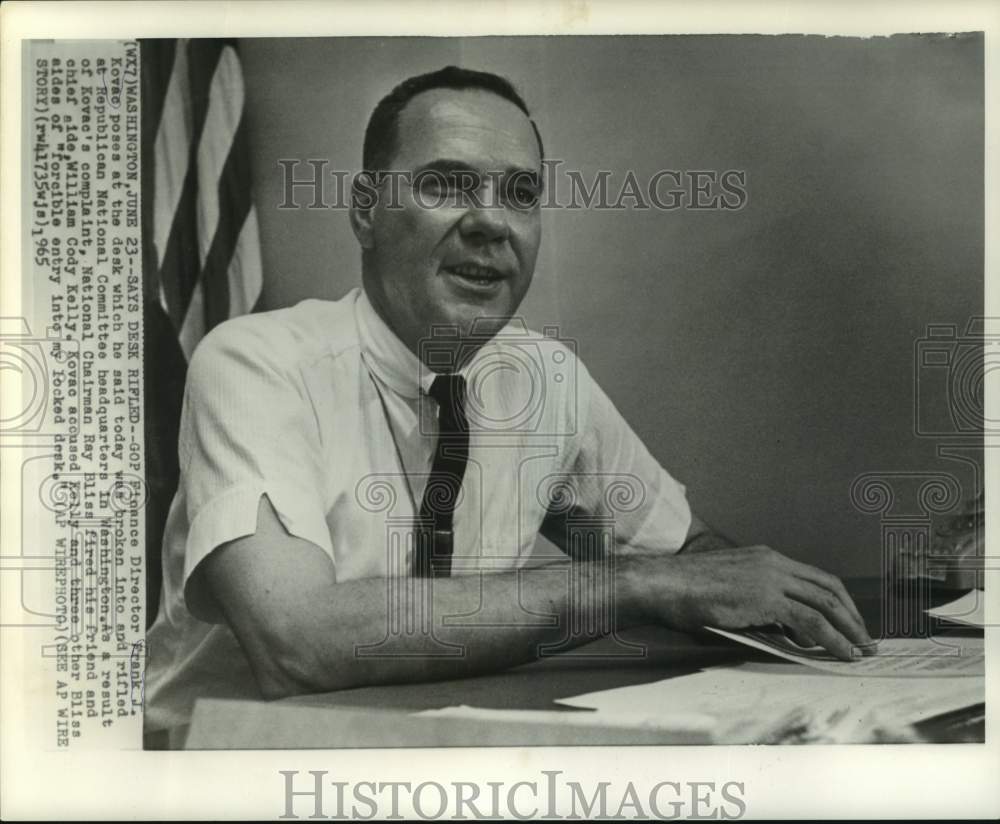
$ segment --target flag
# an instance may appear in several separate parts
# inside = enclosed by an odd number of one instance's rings
[[[142,226],[143,231],[145,410],[147,483],[149,492],[146,514],[147,564],[147,627],[155,616],[159,596],[161,535],[178,480],[177,439],[186,366],[199,340],[219,322],[254,310],[261,296],[262,276],[258,224],[252,199],[249,151],[244,112],[245,90],[236,41],[220,39],[141,40]]]
[[[156,112],[152,142],[152,193],[144,192],[150,207],[157,299],[174,327],[186,360],[205,333],[224,319],[252,311],[261,291],[262,279],[257,219],[251,197],[249,158],[244,113],[244,82],[235,43],[214,39],[144,42],[153,73],[162,76],[151,91],[156,99],[142,101]]]

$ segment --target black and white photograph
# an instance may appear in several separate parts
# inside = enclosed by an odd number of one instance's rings
[[[125,816],[204,813],[179,777],[217,763],[216,792],[270,799],[258,815],[276,818],[698,818],[910,814],[935,760],[954,762],[977,787],[990,756],[988,552],[986,491],[997,433],[988,398],[997,372],[1000,317],[990,315],[990,34],[983,25],[852,25],[713,27],[664,24],[602,29],[597,5],[561,3],[544,24],[431,27],[381,14],[361,25],[288,4],[290,25],[265,34],[251,14],[274,3],[224,3],[211,25],[25,37],[4,61],[19,65],[19,134],[19,219],[3,229],[19,246],[3,280],[22,289],[2,315],[4,506],[4,639],[17,638],[23,669],[5,740],[37,737],[45,753],[99,753],[177,772]],[[788,760],[834,783],[904,762],[922,765],[887,776],[882,801],[757,796]],[[257,770],[241,791],[234,776],[243,758]]]
[[[147,548],[162,534],[160,580],[150,552],[147,574],[161,595],[149,601],[144,720],[150,747],[171,731],[202,747],[641,743],[855,743],[976,739],[982,735],[982,635],[967,629],[982,596],[973,565],[982,528],[983,37],[963,33],[875,38],[688,36],[142,41],[147,296],[146,425],[151,487],[164,509],[147,507]],[[925,613],[970,592],[954,620]]]

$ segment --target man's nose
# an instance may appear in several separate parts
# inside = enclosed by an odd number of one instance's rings
[[[486,243],[499,242],[507,239],[509,235],[509,225],[507,220],[506,209],[501,205],[490,204],[488,201],[471,204],[459,222],[459,229],[462,235],[470,239]]]

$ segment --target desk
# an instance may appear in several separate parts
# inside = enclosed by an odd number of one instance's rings
[[[369,687],[296,697],[275,702],[230,702],[217,700],[198,702],[186,746],[193,749],[232,748],[304,748],[422,746],[495,746],[699,744],[708,742],[690,731],[632,730],[522,724],[498,725],[483,721],[411,717],[413,712],[463,704],[482,708],[547,710],[568,713],[588,712],[555,704],[554,700],[576,694],[662,680],[695,672],[708,666],[754,660],[770,661],[774,658],[707,633],[690,635],[658,627],[637,627],[620,633],[621,640],[644,645],[644,655],[623,655],[627,650],[610,638],[496,674],[442,682]],[[984,741],[982,705],[969,711],[929,720],[915,727],[930,742]],[[885,637],[886,596],[877,580],[847,582],[873,635]],[[932,604],[946,603],[961,593],[938,591],[932,595]],[[928,622],[928,631],[935,631],[937,622]],[[899,612],[889,620],[899,625]]]

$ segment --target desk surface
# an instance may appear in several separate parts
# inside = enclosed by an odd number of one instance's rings
[[[503,725],[444,718],[412,718],[412,712],[461,705],[495,709],[546,710],[566,713],[585,712],[553,703],[557,699],[583,693],[657,681],[695,672],[708,666],[752,660],[773,661],[772,657],[707,633],[690,635],[658,627],[638,627],[571,651],[494,674],[450,681],[369,687],[296,697],[272,703],[212,701],[198,702],[186,746],[190,748],[277,748],[423,746],[513,746],[708,743],[690,730],[629,730],[522,724]],[[932,720],[916,727],[926,740],[933,741],[984,741],[983,713],[975,711]],[[848,584],[874,636],[888,637],[887,622],[900,626],[900,613],[890,615],[878,582],[855,581]],[[932,603],[948,602],[957,593],[934,592]]]

